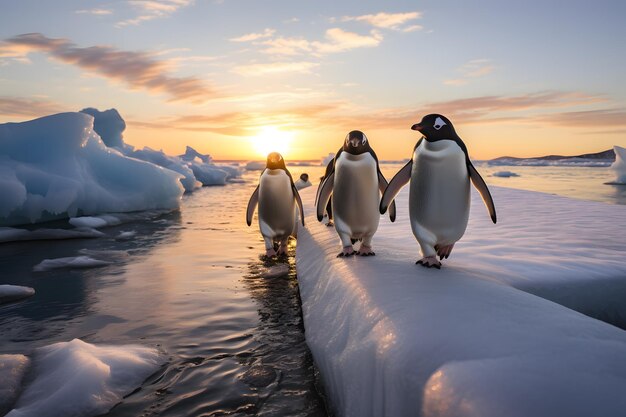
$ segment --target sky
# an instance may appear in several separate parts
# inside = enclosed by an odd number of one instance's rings
[[[0,0],[0,123],[24,121],[55,113],[93,107],[103,110],[115,107],[126,121],[125,142],[140,148],[146,146],[173,154],[183,153],[187,144],[218,159],[258,159],[271,150],[281,151],[287,160],[317,159],[340,148],[347,131],[364,130],[380,159],[393,160],[408,158],[420,134],[409,129],[427,113],[441,113],[450,119],[475,160],[506,156],[530,157],[551,154],[571,155],[606,150],[615,145],[626,146],[626,1],[540,0],[512,1],[492,0],[458,1],[434,0],[413,1],[243,0],[54,0]]]

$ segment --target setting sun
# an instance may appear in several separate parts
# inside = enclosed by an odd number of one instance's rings
[[[291,142],[294,137],[295,133],[281,130],[275,126],[266,126],[261,129],[257,135],[251,138],[254,148],[260,156],[264,157],[273,152],[278,152],[285,156],[285,153],[289,151]]]

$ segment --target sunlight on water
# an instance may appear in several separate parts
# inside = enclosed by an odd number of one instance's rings
[[[305,342],[294,260],[295,242],[291,243],[289,261],[263,261],[258,257],[265,250],[256,222],[250,228],[245,225],[245,208],[250,195],[256,185],[260,171],[245,173],[243,182],[222,187],[206,187],[184,198],[182,211],[102,229],[106,237],[94,239],[0,243],[0,261],[3,281],[36,288],[36,295],[22,302],[0,306],[0,353],[29,353],[33,348],[76,338],[93,343],[121,344],[134,343],[157,347],[166,355],[169,363],[147,381],[141,389],[128,397],[107,415],[114,416],[159,415],[163,416],[210,415],[326,416],[323,400],[318,392],[312,359]],[[605,185],[614,175],[608,168],[537,167],[494,167],[479,163],[477,167],[489,185],[533,190],[614,204],[626,204],[626,187]],[[45,259],[78,256],[82,254],[109,259],[113,264],[98,268],[78,270],[61,269],[34,273],[33,267]],[[290,168],[294,179],[306,171],[315,187],[325,167],[294,165]],[[404,164],[385,164],[380,168],[389,180]],[[493,175],[502,171],[510,171],[506,177]]]

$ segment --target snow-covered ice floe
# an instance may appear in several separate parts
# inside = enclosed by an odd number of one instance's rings
[[[164,363],[163,358],[156,349],[135,345],[125,345],[119,346],[90,344],[77,339],[67,342],[62,342],[36,349],[33,354],[29,382],[22,390],[19,385],[22,378],[3,380],[2,389],[21,393],[7,417],[67,416],[84,417],[104,414],[122,400],[123,396],[131,392]],[[19,359],[4,357],[10,355],[0,355],[0,377],[3,373],[3,364],[7,363],[15,368],[21,364],[25,359],[21,354]]]
[[[125,156],[115,148],[108,148],[93,129],[93,117],[83,113],[62,113],[22,123],[8,123],[0,125],[0,215],[0,227],[76,216],[110,212],[123,212],[153,209],[178,209],[183,189],[179,180],[180,174],[143,161]]]
[[[338,416],[513,417],[520,416],[622,416],[626,407],[626,338],[625,331],[592,316],[626,328],[626,241],[623,228],[626,223],[626,207],[576,200],[539,193],[491,186],[498,213],[498,225],[492,225],[480,199],[474,192],[468,230],[440,270],[426,269],[413,263],[420,258],[418,246],[411,232],[408,217],[408,186],[397,197],[398,217],[393,225],[385,216],[373,241],[376,257],[335,258],[341,246],[334,230],[317,223],[309,203],[307,227],[299,229],[296,261],[307,342],[318,367],[331,406]],[[314,191],[304,190],[303,201],[313,201]]]
[[[88,227],[82,227],[74,229],[53,229],[45,228],[33,230],[29,230],[25,229],[8,227],[0,227],[0,243],[19,241],[42,240],[55,240],[70,239],[93,238],[97,238],[104,235],[102,232]]]
[[[35,294],[35,289],[29,287],[5,284],[1,284],[0,287],[0,304],[16,301],[25,298],[27,298]]]

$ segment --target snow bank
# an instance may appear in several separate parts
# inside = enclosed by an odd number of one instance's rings
[[[335,258],[341,247],[335,231],[315,222],[311,205],[306,210],[310,227],[299,230],[296,260],[306,336],[332,406],[339,416],[555,416],[621,415],[626,405],[626,332],[572,310],[575,309],[625,326],[626,322],[626,258],[626,241],[618,225],[626,224],[626,207],[574,200],[540,193],[492,187],[499,216],[498,226],[492,225],[478,196],[474,195],[468,230],[440,271],[426,269],[413,264],[419,257],[418,246],[409,229],[407,187],[398,196],[398,218],[393,225],[385,217],[373,242],[376,258]],[[304,190],[303,201],[313,201],[312,190]]]
[[[616,178],[613,184],[626,184],[626,149],[618,146],[614,146],[614,150],[615,152],[616,158],[615,162],[611,166],[612,170],[614,170],[616,174]]]
[[[163,361],[155,349],[134,345],[115,346],[97,345],[86,343],[78,339],[67,342],[63,342],[36,349],[33,359],[34,380],[25,388],[13,410],[6,417],[47,416],[91,416],[104,414],[160,367]]]
[[[0,415],[3,415],[9,411],[17,399],[20,392],[23,378],[31,361],[26,356],[22,355],[2,354],[0,357],[0,381],[3,381],[0,385]]]
[[[519,174],[509,171],[497,171],[492,174],[492,176],[505,178],[514,177],[519,177]]]
[[[7,123],[0,126],[0,225],[12,225],[38,222],[86,214],[166,208],[178,208],[183,189],[178,180],[179,174],[136,159],[126,157],[116,150],[107,147],[93,130],[93,117],[82,113],[62,113],[22,123]]]
[[[35,290],[33,288],[29,287],[13,285],[4,284],[0,286],[0,304],[16,301],[25,298],[29,297],[35,294]]]

